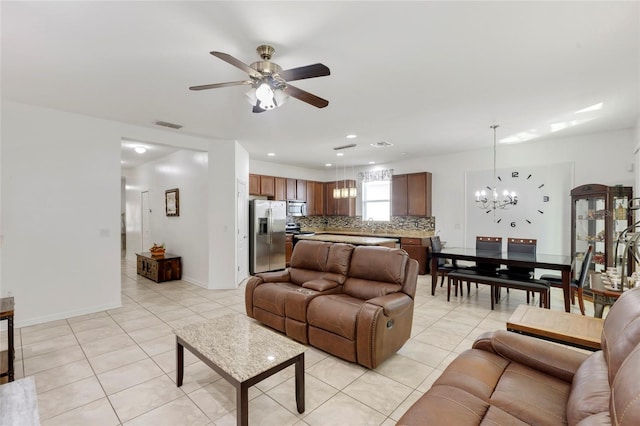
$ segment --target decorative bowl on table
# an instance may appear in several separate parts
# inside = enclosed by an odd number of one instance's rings
[[[154,246],[149,249],[150,253],[151,253],[152,257],[163,257],[165,254],[166,249],[165,249],[164,245],[158,245],[154,244]]]

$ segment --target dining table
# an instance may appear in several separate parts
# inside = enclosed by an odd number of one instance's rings
[[[438,252],[432,252],[431,265],[431,271],[436,271],[438,266],[438,259],[442,258],[447,259],[451,259],[454,264],[458,261],[468,261],[478,263],[482,263],[525,268],[535,268],[560,271],[562,278],[562,286],[564,297],[565,312],[570,312],[571,304],[571,284],[572,260],[571,256],[551,254],[512,252],[499,252],[484,250],[478,250],[474,248],[461,248],[453,247],[444,249]],[[432,286],[431,292],[434,296],[437,283],[437,274],[432,273]]]

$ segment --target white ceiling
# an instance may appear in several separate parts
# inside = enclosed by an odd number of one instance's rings
[[[54,108],[149,127],[162,120],[183,125],[180,133],[240,141],[254,159],[317,168],[336,161],[334,147],[353,142],[359,145],[346,153],[353,163],[383,162],[490,147],[492,143],[491,123],[500,123],[499,140],[526,131],[541,140],[634,127],[639,115],[640,5],[636,2],[354,2],[186,2],[13,2],[1,1],[1,69],[2,99]],[[188,86],[246,79],[245,73],[208,53],[213,50],[226,52],[246,63],[257,61],[256,46],[267,43],[277,49],[272,61],[287,69],[320,62],[331,68],[331,76],[297,81],[294,85],[330,101],[328,108],[318,109],[293,98],[276,110],[254,115],[244,97],[246,85],[194,92]],[[602,110],[577,114],[577,110],[602,102]],[[394,143],[392,148],[378,149],[368,144],[381,141]],[[349,132],[359,134],[354,141],[344,139]],[[566,128],[551,133],[552,125]]]

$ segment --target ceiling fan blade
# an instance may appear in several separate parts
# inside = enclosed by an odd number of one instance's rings
[[[296,68],[294,68],[282,71],[278,74],[286,81],[292,81],[318,77],[330,75],[330,71],[328,67],[320,63],[310,65]]]
[[[233,86],[242,85],[248,85],[253,84],[253,82],[249,80],[245,80],[247,81],[239,81],[222,83],[193,86],[189,87],[190,90],[201,90],[217,88]]]
[[[244,71],[252,77],[259,79],[263,78],[262,74],[241,61],[230,55],[222,52],[212,51],[209,53],[217,57],[234,66]]]
[[[314,106],[318,108],[322,108],[326,107],[330,102],[326,100],[310,93],[291,85],[287,84],[287,89],[286,87],[285,93],[295,98]]]
[[[252,109],[252,112],[255,113],[261,113],[266,111],[266,110],[261,108],[256,105],[254,105]]]

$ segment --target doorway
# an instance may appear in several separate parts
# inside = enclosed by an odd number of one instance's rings
[[[237,224],[237,261],[236,284],[241,283],[248,275],[248,234],[247,195],[247,186],[246,182],[237,179],[237,216],[236,220]]]

